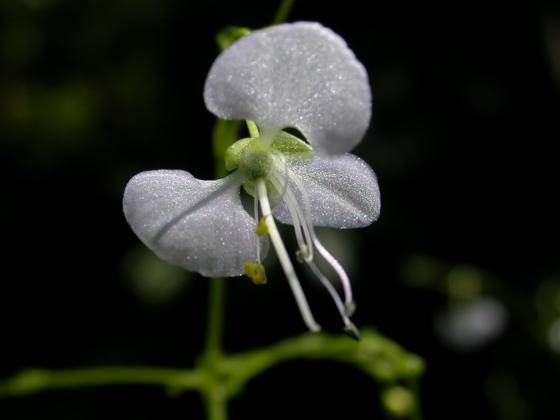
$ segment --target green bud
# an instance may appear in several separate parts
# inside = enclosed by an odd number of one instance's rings
[[[399,418],[404,418],[409,417],[411,413],[415,410],[416,402],[415,398],[411,391],[403,386],[391,386],[383,391],[381,398],[384,407],[390,415]]]

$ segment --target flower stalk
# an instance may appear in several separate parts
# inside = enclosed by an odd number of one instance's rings
[[[213,362],[220,358],[222,354],[222,336],[224,319],[226,290],[226,282],[224,278],[210,278],[207,318],[207,334],[205,352],[205,356],[208,360]]]

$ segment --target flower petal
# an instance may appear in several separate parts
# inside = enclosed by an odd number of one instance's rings
[[[380,210],[380,194],[376,177],[370,166],[356,155],[346,154],[334,159],[329,159],[317,157],[312,161],[308,162],[287,161],[291,174],[299,179],[299,184],[304,188],[308,200],[311,222],[315,226],[322,226],[342,228],[354,228],[367,226],[378,218]],[[283,223],[292,224],[291,215],[283,202],[273,209],[273,216]],[[304,203],[302,195],[298,190],[295,182],[290,181],[290,186],[294,191],[300,202]]]
[[[171,263],[209,277],[242,275],[244,261],[256,261],[257,238],[255,232],[255,222],[241,205],[239,190],[240,181],[236,173],[216,181],[205,181],[196,179],[188,172],[177,170],[157,170],[139,173],[129,181],[124,193],[123,208],[125,216],[132,229],[145,244],[161,258]]]
[[[217,116],[226,119],[253,119],[267,135],[274,135],[277,130],[292,126],[301,131],[318,154],[325,155],[337,155],[347,152],[360,142],[369,124],[371,113],[371,92],[366,71],[342,38],[330,30],[317,23],[299,22],[292,24],[284,24],[256,31],[240,39],[218,57],[210,70],[204,89],[204,98],[208,109]]]

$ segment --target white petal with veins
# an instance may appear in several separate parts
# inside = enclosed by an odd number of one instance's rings
[[[346,154],[337,158],[332,159],[317,157],[311,161],[305,162],[287,161],[288,168],[292,174],[298,177],[307,197],[311,224],[315,226],[321,226],[343,228],[354,228],[367,226],[378,218],[380,210],[380,194],[376,177],[370,166],[356,155]],[[293,224],[287,206],[282,203],[273,209],[274,217],[283,223]],[[290,180],[289,184],[302,206],[304,206],[304,198],[294,182]]]
[[[139,173],[130,180],[124,193],[123,208],[126,219],[139,238],[162,259],[191,271],[195,271],[207,277],[232,276],[242,275],[244,261],[256,261],[257,238],[255,234],[255,222],[241,205],[239,190],[239,181],[237,173],[216,181],[205,181],[196,179],[188,172],[177,170],[158,170]],[[266,249],[261,248],[261,254],[265,254]]]
[[[371,93],[367,74],[364,68],[340,36],[317,23],[300,22],[292,24],[284,24],[256,31],[240,39],[218,57],[210,70],[204,89],[204,98],[208,109],[216,115],[225,119],[248,119],[256,122],[265,138],[273,135],[282,128],[295,127],[301,131],[317,153],[321,155],[337,155],[347,152],[360,142],[369,124],[371,113]]]

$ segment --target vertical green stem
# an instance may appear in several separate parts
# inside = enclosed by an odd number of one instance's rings
[[[211,378],[204,393],[205,406],[208,420],[228,420],[227,407],[228,397],[217,379],[218,375],[216,369],[223,355],[222,344],[222,337],[224,317],[225,295],[226,284],[224,278],[212,278],[210,283],[207,318],[207,332],[206,343],[203,358]],[[237,140],[237,136],[240,126],[240,121],[226,121],[218,119],[213,131],[213,149],[215,160],[215,173],[218,178],[226,175],[224,164],[224,155],[227,147]],[[294,0],[283,0],[275,16],[273,24],[278,24],[285,20],[292,6]],[[256,124],[252,121],[246,121],[251,137],[257,137],[259,133]]]
[[[420,381],[420,377],[415,377],[409,381],[411,390],[415,398],[415,404],[414,409],[410,417],[413,420],[423,420],[422,410],[421,406]]]
[[[210,281],[210,285],[208,302],[207,325],[207,329],[206,348],[205,353],[207,358],[210,363],[220,357],[222,353],[222,337],[224,310],[226,284],[224,278],[212,278]]]
[[[227,399],[216,391],[212,391],[205,396],[206,416],[207,420],[227,420],[228,417],[227,412]]]
[[[278,8],[274,18],[272,22],[273,25],[282,23],[286,20],[289,13],[293,5],[294,1],[295,0],[283,0]]]

